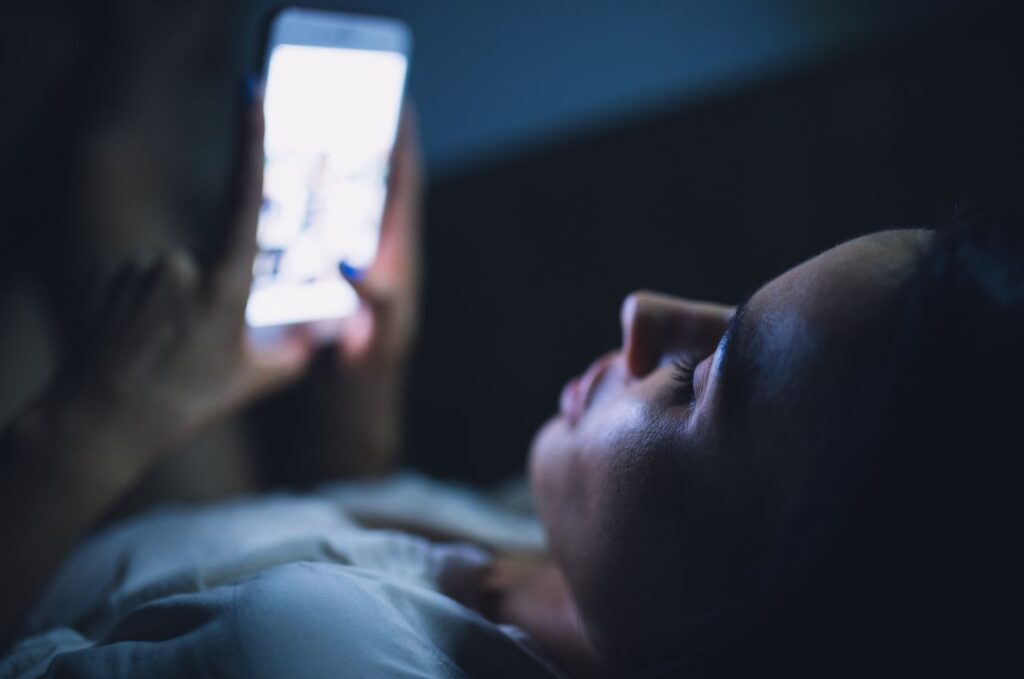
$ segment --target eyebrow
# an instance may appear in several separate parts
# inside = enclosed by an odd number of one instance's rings
[[[749,321],[748,304],[753,294],[749,292],[737,306],[735,311],[729,320],[721,341],[719,364],[719,370],[720,378],[724,380],[732,375],[735,370],[733,366],[737,360],[736,353],[739,349],[737,342],[742,345],[748,332]]]

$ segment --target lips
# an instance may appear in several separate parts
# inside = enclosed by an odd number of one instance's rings
[[[560,410],[572,426],[576,425],[591,402],[591,398],[616,356],[618,352],[609,352],[592,363],[590,367],[581,375],[574,378],[567,383],[563,389],[560,398]]]

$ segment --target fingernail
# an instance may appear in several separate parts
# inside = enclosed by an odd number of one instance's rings
[[[354,282],[359,282],[365,276],[365,270],[352,266],[346,262],[339,262],[339,271],[343,277]]]

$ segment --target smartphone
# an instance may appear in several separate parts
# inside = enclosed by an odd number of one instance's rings
[[[264,194],[257,232],[258,252],[245,316],[251,328],[276,328],[299,323],[323,324],[344,319],[357,309],[358,297],[342,275],[342,266],[360,270],[372,264],[376,253],[387,192],[389,165],[399,125],[411,47],[411,31],[402,20],[288,7],[273,15],[268,26],[263,63],[265,116],[266,120]]]

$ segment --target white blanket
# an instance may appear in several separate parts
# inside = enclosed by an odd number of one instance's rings
[[[304,497],[279,495],[196,508],[167,509],[125,522],[91,538],[69,557],[27,619],[25,637],[0,662],[0,677],[548,677],[557,675],[521,631],[495,625],[439,592],[441,579],[454,568],[471,568],[488,557],[471,544],[438,545],[402,532],[361,528],[359,517],[424,524],[434,530],[500,546],[541,548],[539,528],[531,516],[500,509],[477,494],[405,475],[384,483],[338,484]]]

